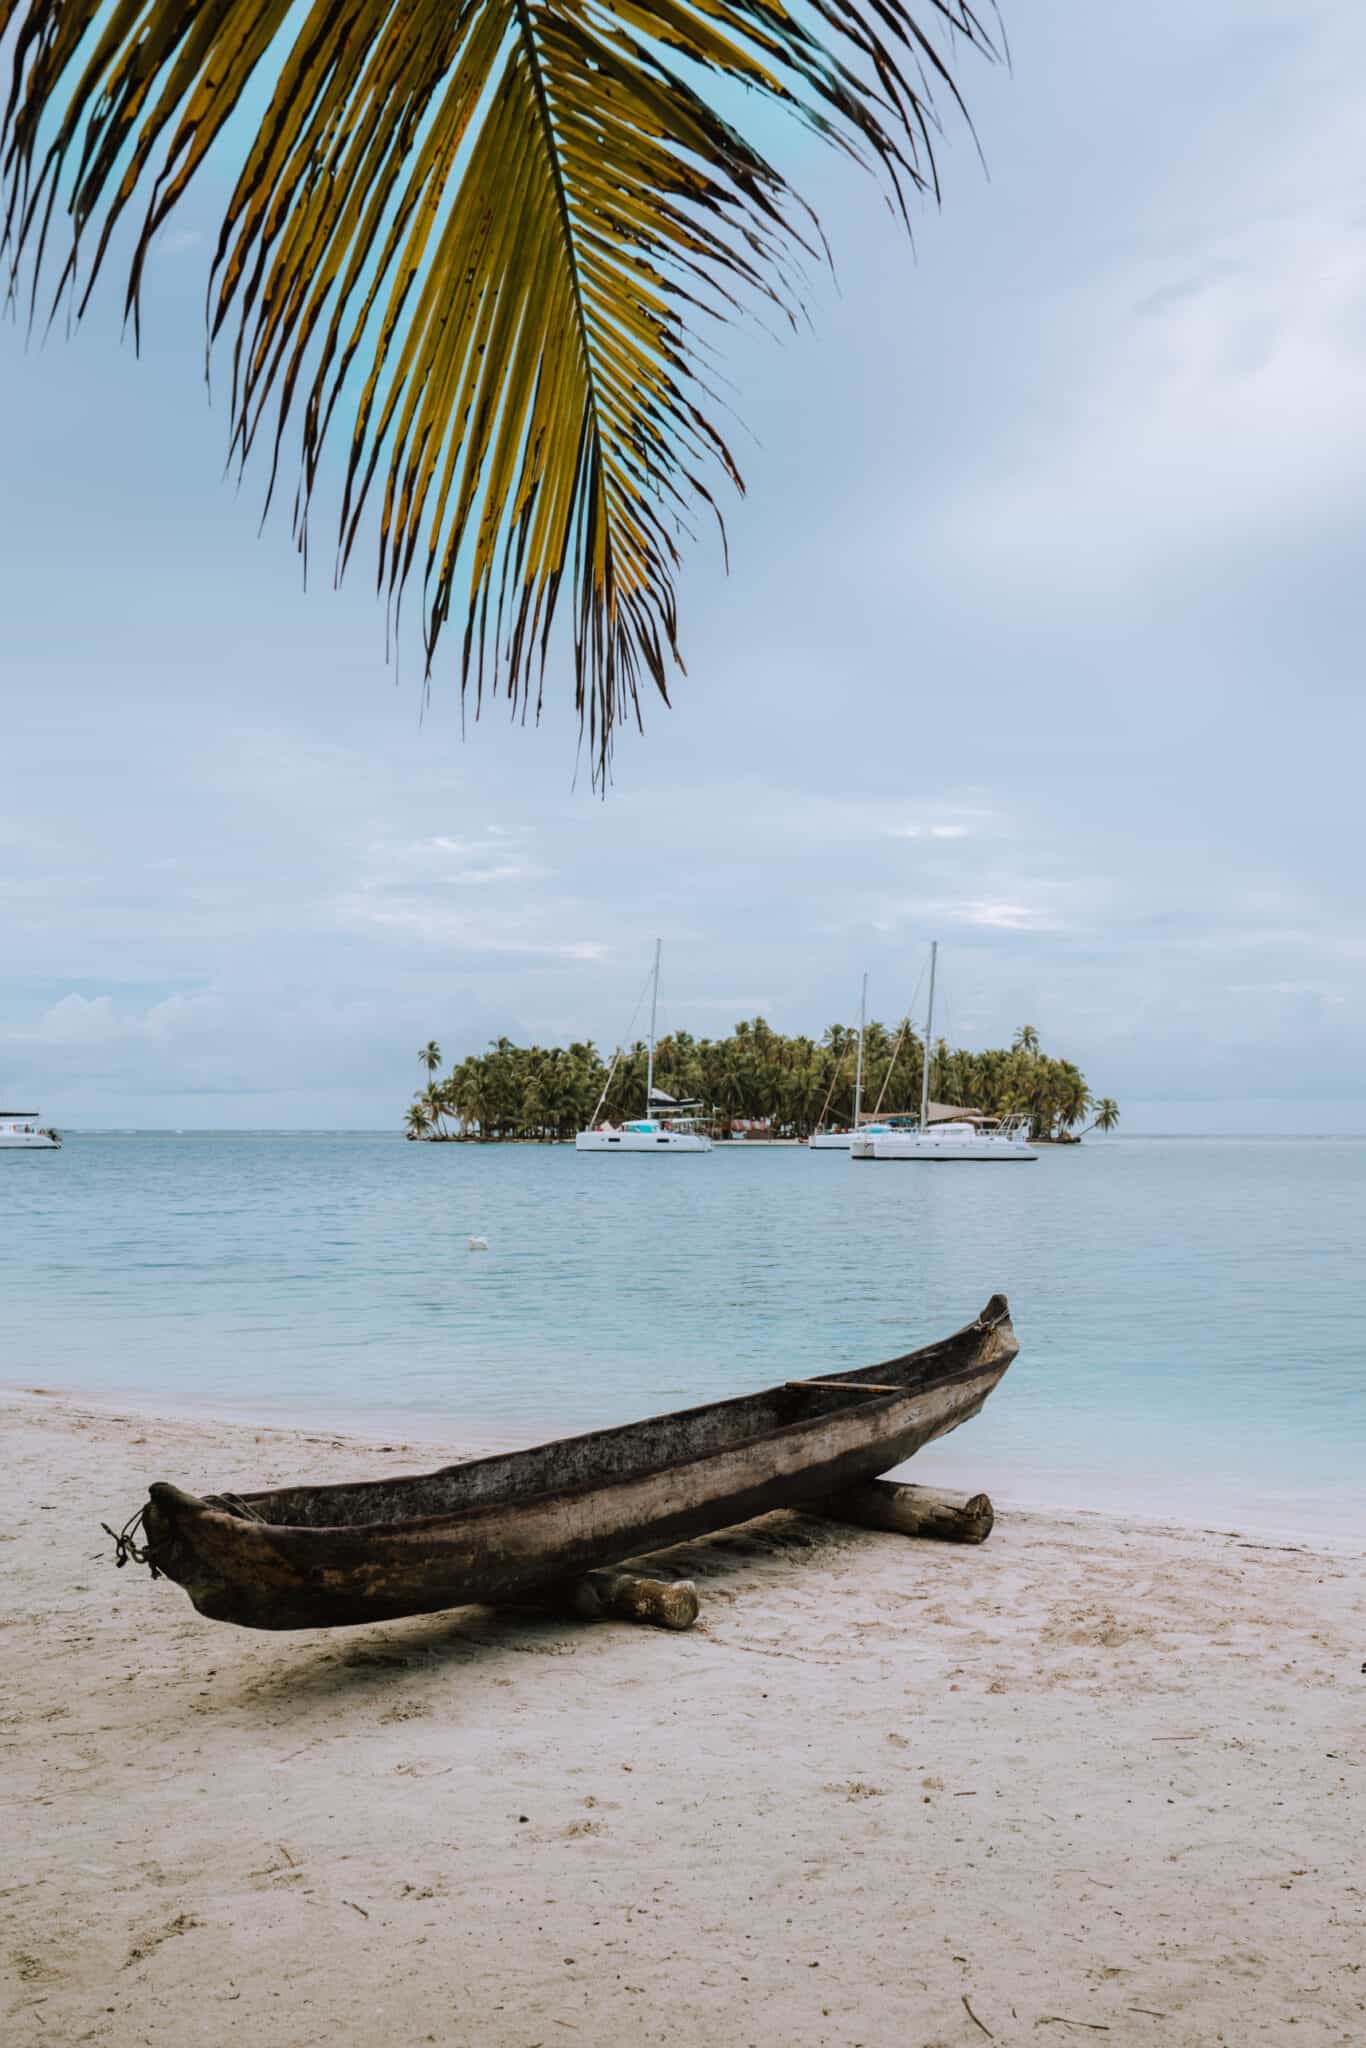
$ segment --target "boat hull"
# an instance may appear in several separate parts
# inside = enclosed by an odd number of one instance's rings
[[[1022,1137],[985,1133],[949,1138],[931,1130],[923,1132],[894,1131],[874,1136],[859,1136],[851,1146],[850,1157],[854,1160],[892,1161],[928,1163],[975,1162],[1028,1162],[1037,1160],[1038,1153]]]
[[[704,1153],[712,1150],[710,1137],[695,1133],[664,1131],[646,1133],[627,1131],[614,1132],[591,1130],[578,1133],[575,1139],[575,1149],[580,1152],[629,1152],[653,1154],[670,1153]]]
[[[17,1120],[0,1123],[0,1151],[55,1151],[61,1149],[60,1139],[49,1130]]]
[[[146,1562],[184,1587],[201,1614],[263,1630],[366,1624],[478,1602],[499,1603],[533,1596],[563,1579],[704,1535],[778,1508],[806,1505],[886,1471],[976,1414],[1018,1351],[1005,1300],[997,1295],[973,1323],[942,1342],[874,1367],[770,1388],[761,1393],[409,1478],[201,1499],[164,1482],[152,1486],[143,1516]]]

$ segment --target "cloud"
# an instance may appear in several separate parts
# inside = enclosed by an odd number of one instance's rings
[[[505,853],[506,848],[489,843],[495,839],[500,841],[508,838],[508,834],[496,828],[487,828],[484,836],[473,838],[456,838],[440,834],[394,846],[376,848],[376,853],[385,853],[396,859],[422,860],[430,855],[466,858]]]
[[[1304,222],[1252,236],[1225,264],[1214,260],[1202,285],[1135,320],[1121,287],[1104,307],[1077,307],[1076,319],[1096,331],[1099,366],[1089,389],[1077,395],[1071,425],[998,479],[984,482],[947,515],[946,526],[980,563],[985,550],[1014,576],[1060,572],[1129,585],[1150,572],[1154,560],[1182,561],[1322,519],[1327,499],[1360,489],[1359,445],[1366,434],[1366,361],[1359,335],[1363,312],[1358,236]]]
[[[530,835],[489,828],[481,835],[465,838],[440,833],[410,840],[378,839],[367,848],[361,887],[374,890],[411,886],[417,877],[424,892],[446,887],[479,887],[511,882],[546,881],[554,871],[524,855],[523,848]]]
[[[29,1037],[39,1045],[91,1048],[116,1044],[154,1044],[168,1042],[221,1011],[221,998],[212,991],[175,993],[139,1011],[118,1009],[109,993],[90,998],[72,991],[42,1012],[30,1034],[14,1034]]]
[[[206,238],[202,230],[189,227],[165,228],[156,238],[155,248],[163,257],[174,258],[204,245]]]
[[[1301,998],[1308,998],[1328,1006],[1336,1007],[1344,1005],[1348,999],[1343,993],[1314,982],[1300,981],[1278,981],[1274,982],[1242,982],[1229,985],[1229,993]]]
[[[964,906],[961,914],[967,923],[986,929],[1015,932],[1057,930],[1057,920],[1030,906],[1007,902],[973,902]]]
[[[1045,315],[1035,403],[1014,424],[1009,440],[955,481],[937,524],[937,545],[957,566],[1039,595],[1064,585],[1087,604],[1114,590],[1144,591],[1154,573],[1321,527],[1360,495],[1366,424],[1366,301],[1354,168],[1359,139],[1354,127],[1348,152],[1327,147],[1291,209],[1279,190],[1258,216],[1207,230],[1199,244],[1146,251],[1062,295]],[[1049,357],[1077,372],[1065,385],[1046,382]]]
[[[450,884],[459,886],[488,884],[509,881],[522,881],[543,877],[546,871],[535,867],[528,863],[509,862],[496,866],[481,868],[464,868],[451,871],[443,879]]]
[[[331,914],[342,929],[419,943],[466,955],[493,955],[586,962],[607,959],[610,948],[598,939],[564,937],[553,909],[538,908],[511,913],[473,912],[454,906],[359,889],[334,900]]]

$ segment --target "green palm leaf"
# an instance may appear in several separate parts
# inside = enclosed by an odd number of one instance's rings
[[[368,513],[378,512],[380,588],[395,611],[419,561],[427,674],[451,614],[462,628],[461,687],[537,710],[562,584],[570,582],[577,706],[600,770],[622,715],[639,717],[642,682],[664,695],[678,654],[674,575],[691,511],[714,507],[718,477],[740,486],[704,368],[708,325],[763,301],[795,313],[794,271],[820,234],[773,165],[722,113],[735,86],[790,110],[836,147],[881,174],[898,203],[934,182],[930,80],[958,96],[931,34],[895,0],[813,0],[792,13],[778,0],[315,0],[301,12],[290,0],[0,0],[0,34],[14,54],[0,134],[3,228],[13,290],[28,258],[35,295],[46,264],[82,311],[122,218],[133,207],[127,309],[136,324],[143,269],[154,240],[216,142],[248,141],[217,244],[208,298],[211,338],[231,337],[233,450],[241,461],[267,443],[272,490],[288,436],[301,448],[294,523],[302,547],[325,446],[350,426],[336,555],[341,574]],[[929,28],[984,50],[991,45],[968,0],[922,0]],[[257,72],[275,81],[254,134],[242,100]]]

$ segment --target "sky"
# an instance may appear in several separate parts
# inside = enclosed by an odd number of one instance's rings
[[[663,1026],[716,1036],[755,1012],[789,1032],[854,1018],[864,969],[875,1015],[898,1017],[940,939],[945,1031],[960,1044],[1002,1044],[1025,1021],[1122,1106],[1124,1131],[1366,1131],[1366,947],[1361,858],[1366,502],[1366,16],[1346,0],[1155,0],[1142,10],[1003,0],[1012,65],[960,67],[983,155],[949,122],[942,208],[917,214],[913,250],[870,184],[805,142],[787,160],[823,219],[838,276],[813,284],[809,333],[732,329],[726,344],[748,494],[729,510],[730,574],[704,534],[679,586],[687,677],[620,742],[605,801],[577,763],[571,677],[553,674],[539,730],[494,713],[464,728],[450,660],[423,710],[419,662],[386,663],[383,614],[362,561],[338,593],[322,575],[305,591],[285,516],[259,526],[262,477],[226,480],[227,408],[204,395],[201,303],[222,188],[193,190],[156,255],[139,358],[119,335],[117,279],[71,338],[0,325],[0,945],[0,1093],[64,1126],[392,1127],[420,1079],[416,1051],[431,1035],[456,1059],[498,1035],[551,1042],[622,1037],[661,934]]]

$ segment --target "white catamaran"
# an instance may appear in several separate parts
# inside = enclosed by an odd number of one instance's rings
[[[856,1133],[849,1147],[852,1160],[978,1161],[1037,1160],[1039,1155],[1028,1143],[1029,1118],[1011,1115],[989,1123],[967,1116],[956,1120],[930,1121],[929,1087],[938,942],[932,942],[919,1123],[917,1128],[880,1130],[869,1127]]]
[[[701,1105],[676,1101],[655,1088],[654,1079],[659,983],[662,942],[657,939],[652,981],[645,1117],[619,1126],[598,1123],[620,1052],[613,1060],[595,1112],[592,1127],[575,1135],[575,1149],[580,1152],[699,1153],[710,1152],[713,1143],[698,1119],[685,1113]],[[657,1108],[665,1112],[663,1116],[653,1114]]]
[[[53,1130],[39,1126],[37,1111],[19,1112],[0,1109],[0,1149],[32,1151],[60,1149],[61,1139]]]

